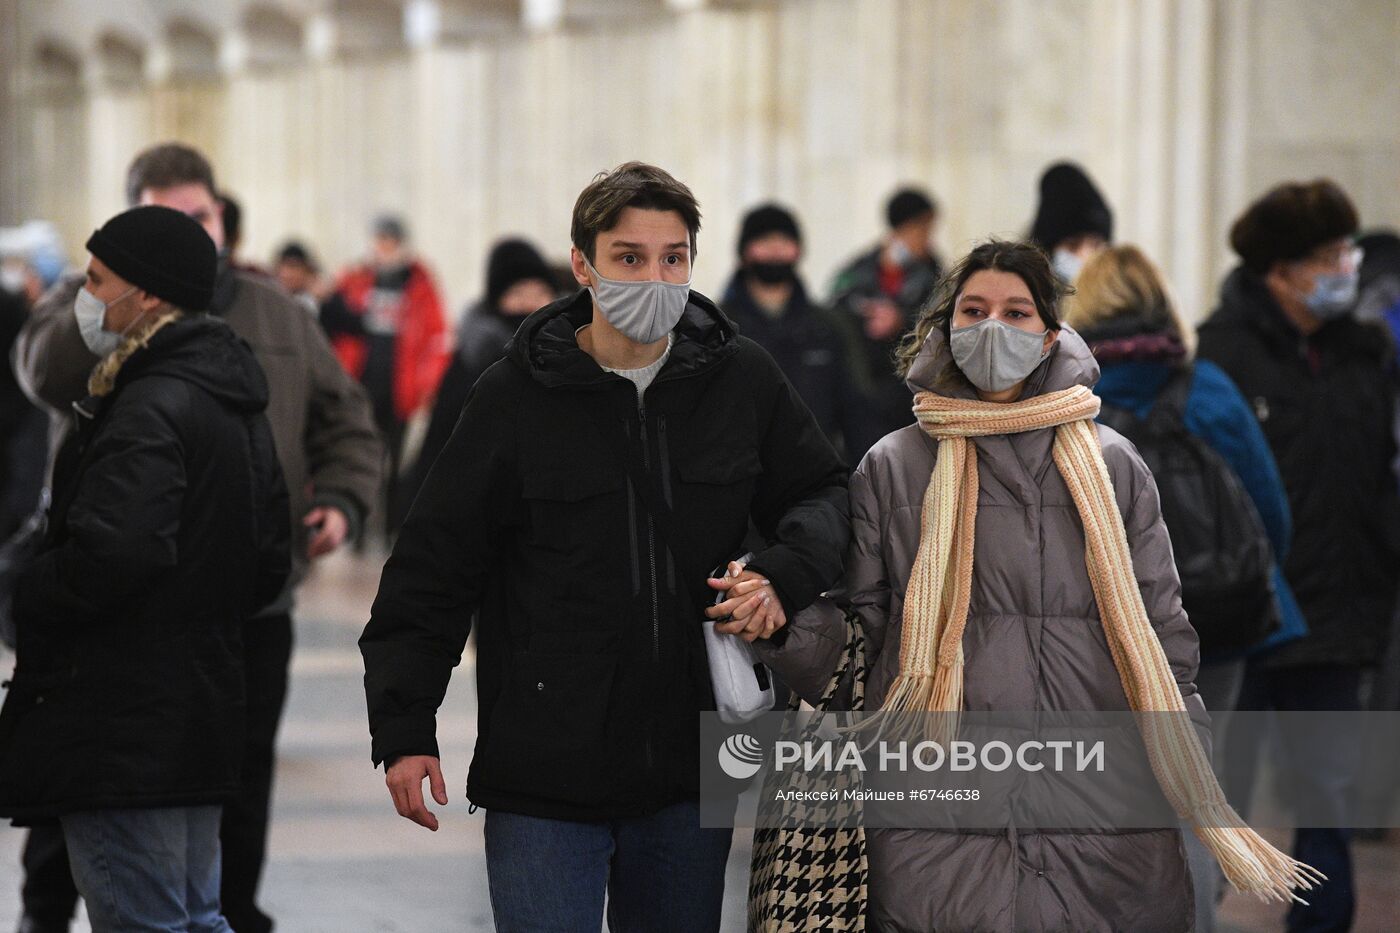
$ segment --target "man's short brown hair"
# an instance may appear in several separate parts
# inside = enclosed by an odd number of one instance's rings
[[[583,253],[590,263],[594,261],[597,235],[615,227],[620,215],[627,207],[678,212],[689,231],[692,259],[697,251],[697,238],[701,217],[697,201],[689,188],[664,170],[642,162],[634,161],[621,165],[609,172],[599,174],[580,194],[574,207],[571,226],[572,244]]]
[[[161,189],[187,184],[204,184],[213,195],[217,190],[211,165],[201,153],[190,147],[176,142],[154,145],[138,154],[129,167],[126,180],[126,194],[129,206],[139,205],[142,192],[148,189]]]

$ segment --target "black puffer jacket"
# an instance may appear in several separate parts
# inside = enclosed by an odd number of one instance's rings
[[[18,583],[14,607],[19,633],[16,671],[0,716],[0,814],[26,822],[84,808],[191,806],[219,801],[237,788],[242,725],[241,626],[251,613],[276,595],[289,573],[287,494],[266,417],[267,383],[249,348],[223,322],[198,314],[167,324],[125,362],[109,395],[80,403],[85,413],[58,458],[48,534],[40,556]]]
[[[361,639],[375,763],[410,754],[437,754],[435,715],[478,608],[479,737],[468,783],[468,797],[481,806],[552,818],[595,819],[642,813],[698,794],[698,712],[714,706],[702,640],[703,608],[711,598],[704,576],[740,550],[751,517],[771,545],[750,564],[772,580],[790,616],[835,582],[849,534],[846,468],[768,354],[743,337],[711,302],[693,292],[669,360],[647,393],[642,415],[633,383],[605,372],[577,346],[575,331],[592,319],[591,298],[583,291],[538,311],[520,326],[508,355],[479,380],[452,436],[426,481],[384,570],[372,617]],[[671,554],[618,459],[618,453],[641,465],[669,499],[684,555]]]
[[[1372,664],[1380,657],[1400,576],[1400,505],[1391,466],[1393,455],[1390,339],[1380,328],[1346,317],[1330,322],[1306,339],[1289,323],[1259,276],[1241,268],[1232,272],[1222,287],[1220,306],[1200,328],[1199,355],[1223,368],[1253,407],[1278,464],[1289,499],[1293,520],[1293,543],[1284,568],[1304,615],[1310,634],[1271,653],[1266,663],[1276,666]]]

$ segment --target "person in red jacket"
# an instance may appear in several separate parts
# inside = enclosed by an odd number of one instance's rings
[[[438,289],[427,267],[408,251],[406,226],[398,217],[382,216],[373,223],[371,253],[368,261],[342,273],[333,295],[321,306],[321,321],[343,366],[367,390],[391,460],[384,505],[386,538],[393,536],[408,505],[398,493],[405,429],[415,415],[430,405],[449,360],[451,342]]]

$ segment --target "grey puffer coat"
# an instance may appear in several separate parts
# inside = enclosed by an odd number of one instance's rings
[[[1180,933],[1193,927],[1192,891],[1178,828],[1091,833],[1008,830],[1003,831],[869,830],[871,929],[928,933],[1059,931],[1070,933]],[[1109,651],[1085,565],[1085,540],[1077,510],[1051,456],[1053,429],[975,439],[980,483],[971,607],[965,634],[965,708],[972,710],[1128,710],[1129,705]],[[832,599],[854,608],[864,625],[869,663],[868,709],[878,708],[898,672],[903,597],[918,546],[920,510],[936,457],[936,444],[916,425],[889,434],[870,451],[850,480],[853,534],[844,583]],[[1109,428],[1097,427],[1124,521],[1145,606],[1200,732],[1208,720],[1193,683],[1198,662],[1198,640],[1180,605],[1179,583],[1154,481],[1133,446]],[[781,647],[759,642],[766,661],[804,697],[813,701],[830,677],[845,636],[841,612],[823,600],[795,618]],[[1066,326],[1047,360],[1030,376],[1024,398],[1096,382],[1100,370],[1082,339]],[[933,334],[909,376],[912,390],[932,386],[951,359],[942,333]]]

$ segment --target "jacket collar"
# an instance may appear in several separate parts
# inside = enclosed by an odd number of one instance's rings
[[[605,385],[618,378],[605,373],[592,358],[578,346],[577,331],[592,321],[593,309],[591,293],[585,288],[572,295],[546,306],[525,319],[508,345],[507,355],[536,381],[547,387]],[[736,327],[710,299],[692,289],[684,315],[673,331],[676,339],[669,358],[657,381],[713,368],[738,350]]]

